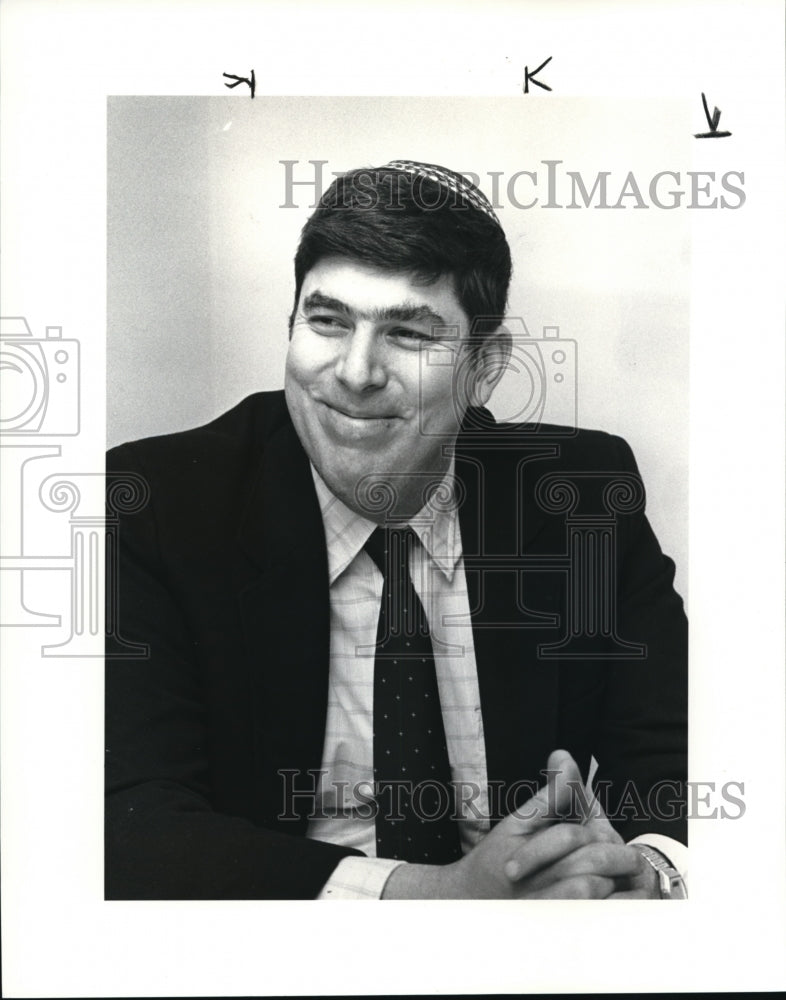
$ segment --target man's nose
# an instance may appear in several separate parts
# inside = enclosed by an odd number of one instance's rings
[[[365,328],[358,326],[347,337],[343,338],[342,349],[335,368],[336,377],[350,390],[356,393],[360,393],[370,388],[382,388],[388,380],[383,357],[384,345],[380,343],[375,331],[369,328]]]

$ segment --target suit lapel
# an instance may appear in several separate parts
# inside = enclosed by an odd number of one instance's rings
[[[290,806],[284,802],[285,788],[308,789],[311,779],[306,770],[319,767],[323,746],[327,705],[329,651],[329,592],[327,558],[322,519],[307,458],[288,417],[267,441],[245,515],[240,527],[239,541],[251,568],[241,585],[240,603],[255,706],[257,773],[262,784],[260,800],[269,805],[268,823]],[[294,799],[301,819],[283,825],[293,831],[304,829],[307,799]]]
[[[464,498],[459,515],[473,627],[473,635],[485,739],[488,777],[492,787],[509,789],[521,782],[541,783],[540,773],[556,738],[558,694],[558,669],[554,661],[541,661],[537,655],[537,644],[544,641],[544,633],[553,640],[553,613],[557,602],[558,575],[501,569],[501,557],[520,557],[532,552],[538,542],[547,544],[546,521],[534,501],[532,482],[537,478],[537,458],[553,456],[553,449],[536,447],[522,466],[528,448],[499,428],[490,442],[490,433],[459,436],[456,448],[456,473],[462,485]],[[529,796],[531,790],[520,784],[521,795],[510,797],[492,795],[492,813],[498,818]],[[551,616],[539,621],[534,611]]]

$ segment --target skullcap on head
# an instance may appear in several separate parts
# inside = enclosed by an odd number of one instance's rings
[[[393,160],[384,165],[381,169],[394,169],[413,175],[427,178],[439,184],[443,187],[459,195],[465,201],[488,216],[498,225],[500,224],[491,204],[481,190],[463,176],[447,168],[437,165],[408,160]]]

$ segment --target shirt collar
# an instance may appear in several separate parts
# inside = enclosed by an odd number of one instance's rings
[[[425,550],[448,581],[452,581],[458,561],[462,554],[457,505],[454,501],[456,494],[453,459],[450,466],[440,487],[432,491],[428,501],[415,516],[406,522],[418,536]],[[311,471],[321,510],[326,538],[330,586],[340,576],[364,546],[377,524],[352,510],[332,493],[312,463]]]

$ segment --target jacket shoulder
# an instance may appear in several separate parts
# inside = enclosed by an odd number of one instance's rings
[[[198,427],[172,433],[144,438],[118,445],[107,452],[107,470],[126,466],[130,458],[150,469],[162,469],[171,473],[209,460],[223,468],[229,463],[247,458],[258,450],[266,439],[289,420],[283,390],[257,393],[247,397],[230,409],[211,421]]]
[[[488,410],[482,409],[470,412],[462,427],[459,448],[486,454],[489,460],[496,455],[504,464],[514,456],[522,456],[530,452],[534,457],[539,451],[545,460],[566,469],[581,470],[637,470],[631,447],[622,437],[602,430],[545,424],[497,422]]]

